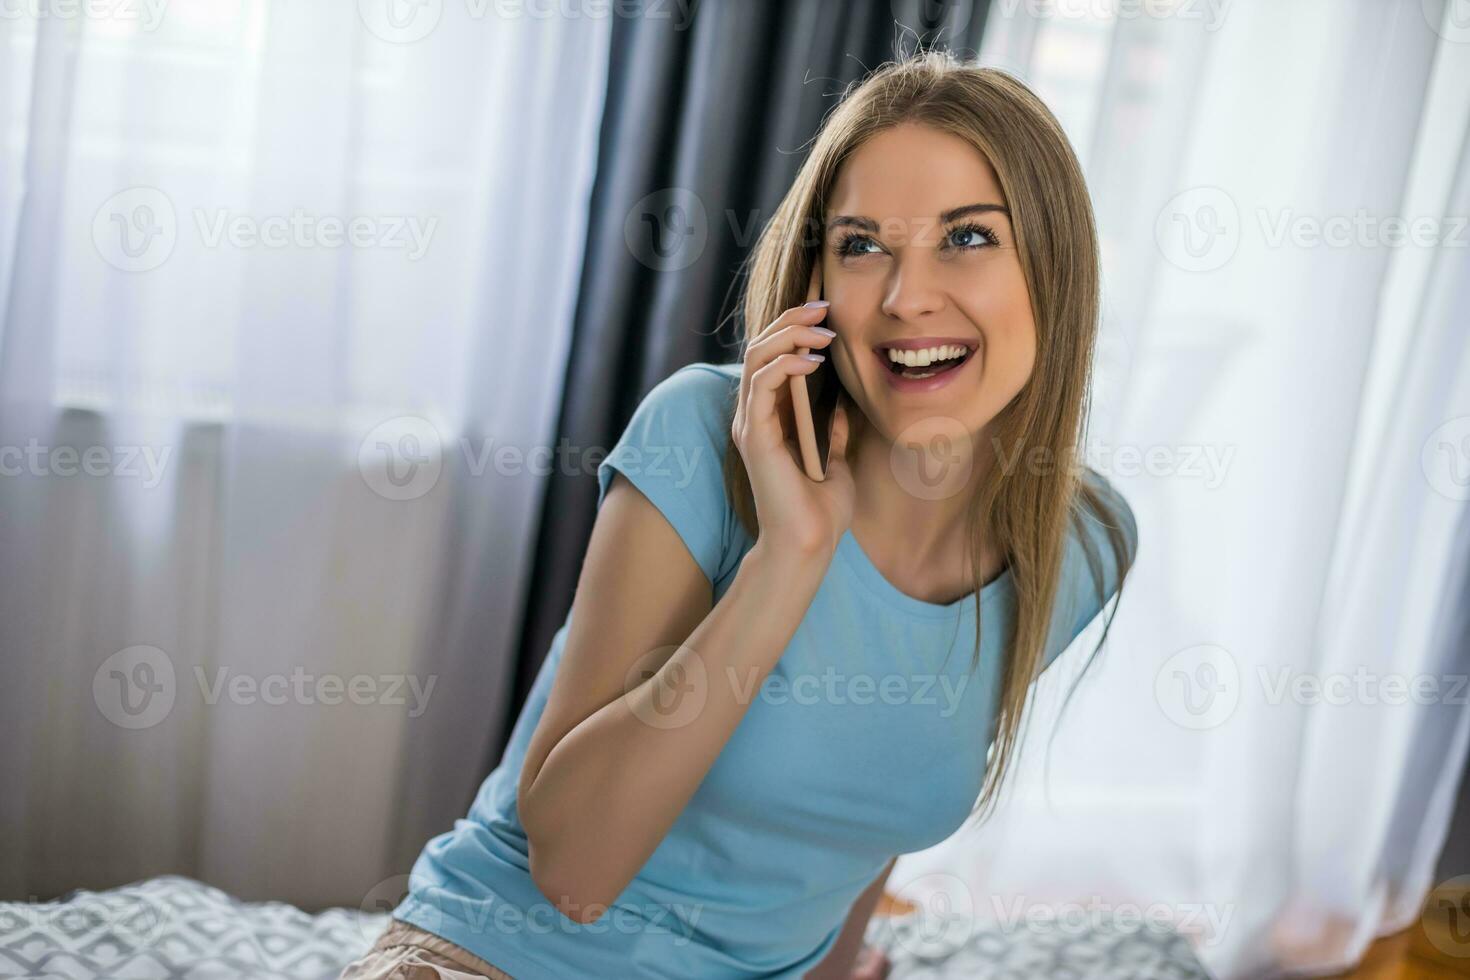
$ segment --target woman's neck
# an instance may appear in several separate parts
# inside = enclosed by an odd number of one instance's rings
[[[896,444],[865,423],[854,432],[849,458],[856,489],[852,530],[868,554],[894,579],[932,584],[939,592],[948,591],[941,583],[951,583],[961,596],[974,587],[966,529],[971,499],[992,470],[991,460],[982,453],[969,450],[979,442],[963,434],[935,433],[917,446]],[[982,582],[987,582],[1005,567],[987,532],[983,534]]]

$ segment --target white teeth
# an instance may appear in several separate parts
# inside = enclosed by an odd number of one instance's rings
[[[911,367],[922,367],[938,361],[949,360],[963,356],[967,350],[965,345],[944,345],[918,350],[900,350],[896,348],[888,348],[887,353],[891,362]]]

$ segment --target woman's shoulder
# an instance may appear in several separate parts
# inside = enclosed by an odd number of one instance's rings
[[[1137,522],[1127,499],[1106,476],[1090,468],[1084,468],[1079,477],[1074,505],[1063,556],[1062,580],[1059,586],[1056,615],[1060,621],[1045,663],[1049,664],[1119,592],[1136,559],[1138,544]]]
[[[655,388],[666,388],[702,406],[724,408],[738,388],[742,367],[740,363],[724,364],[700,361],[684,365],[676,369]]]
[[[648,391],[637,404],[629,423],[630,430],[652,427],[662,433],[681,436],[686,444],[722,444],[729,427],[735,392],[739,382],[739,365],[723,365],[706,362],[694,362],[677,368]]]
[[[1102,536],[1113,537],[1105,532],[1114,529],[1118,530],[1127,543],[1129,552],[1136,550],[1138,535],[1137,522],[1129,502],[1108,478],[1093,468],[1084,466],[1079,476],[1074,518],[1084,530],[1104,532]],[[1097,534],[1093,533],[1086,536],[1096,538]]]
[[[675,370],[671,376],[689,373],[704,379],[717,378],[727,387],[737,385],[740,379],[743,367],[742,362],[720,363],[700,361],[685,365]]]
[[[702,452],[718,459],[728,445],[739,380],[739,365],[728,366],[704,362],[694,362],[677,368],[650,390],[635,408],[628,429],[655,432],[669,445],[692,452]]]
[[[614,470],[623,474],[671,523],[712,583],[721,583],[730,569],[735,524],[723,480],[723,457],[728,446],[734,393],[738,386],[740,366],[697,362],[680,367],[652,387],[638,404],[617,443],[598,466],[598,508],[610,488]]]

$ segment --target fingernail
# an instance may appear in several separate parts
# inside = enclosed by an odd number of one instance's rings
[[[811,301],[804,304],[805,307],[817,308],[818,307],[826,307],[830,305],[830,301],[822,300],[815,301]]]
[[[825,356],[820,354],[810,353],[800,355],[802,358],[807,360],[819,362],[825,360]]]
[[[811,329],[816,332],[828,337],[835,337],[836,333],[834,330],[820,326],[813,326]]]

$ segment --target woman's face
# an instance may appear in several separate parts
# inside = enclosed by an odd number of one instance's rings
[[[839,333],[829,353],[846,390],[886,440],[926,440],[936,432],[975,438],[1016,395],[1031,375],[1036,353],[1036,334],[1030,300],[1004,198],[988,159],[966,141],[928,126],[908,122],[874,136],[857,148],[842,165],[827,202],[822,259],[824,296],[831,304],[825,324]],[[892,372],[889,348],[929,350],[930,365],[910,367],[905,378]],[[959,364],[945,369],[941,359],[961,349]]]

